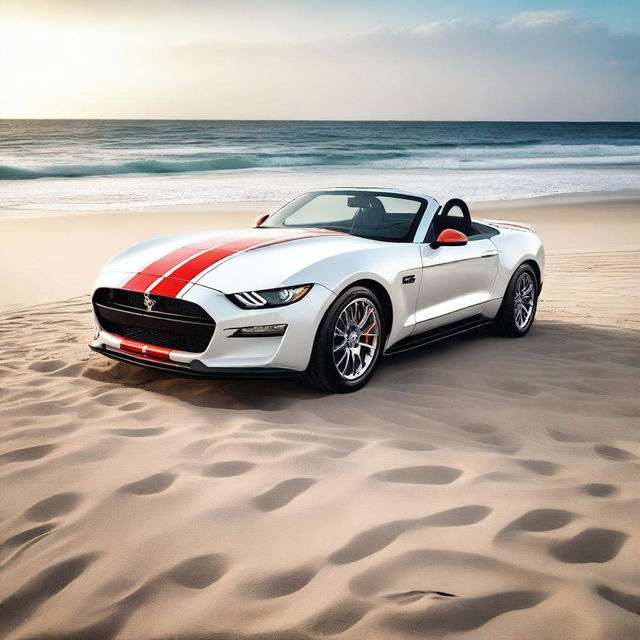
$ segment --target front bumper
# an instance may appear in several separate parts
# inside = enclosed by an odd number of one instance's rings
[[[115,350],[89,345],[92,350],[110,358],[139,366],[146,367],[186,376],[200,378],[246,378],[263,377],[282,378],[300,376],[301,372],[288,369],[271,367],[241,368],[236,369],[225,367],[219,368],[207,367],[197,360],[192,361],[189,365],[180,365],[164,360],[133,355],[121,350]]]
[[[236,306],[221,292],[197,285],[193,286],[183,298],[198,305],[215,320],[216,326],[213,336],[206,349],[199,353],[166,349],[159,349],[110,333],[101,327],[95,315],[96,336],[89,346],[95,351],[114,358],[146,366],[179,372],[189,375],[214,376],[294,375],[305,371],[308,365],[318,327],[325,313],[335,298],[335,293],[317,283],[303,299],[290,305],[276,308],[244,310]],[[256,325],[268,325],[286,324],[287,328],[283,336],[231,337],[239,328]],[[104,287],[117,288],[122,279],[122,274],[101,274],[95,288]]]

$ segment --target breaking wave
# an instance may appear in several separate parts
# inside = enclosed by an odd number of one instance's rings
[[[169,174],[224,170],[239,170],[258,166],[251,157],[238,155],[200,160],[182,161],[142,160],[132,161],[116,164],[91,164],[57,165],[33,168],[0,165],[0,180],[13,180],[47,178],[72,178],[128,174]]]

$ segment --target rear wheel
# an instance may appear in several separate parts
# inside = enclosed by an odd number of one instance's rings
[[[535,272],[530,265],[524,264],[517,269],[508,285],[502,304],[494,323],[497,332],[508,337],[521,337],[527,334],[532,326],[537,308],[538,294],[539,289]]]
[[[374,373],[382,350],[384,330],[380,303],[374,293],[365,287],[356,286],[341,294],[326,313],[318,331],[309,365],[305,374],[305,381],[311,386],[326,391],[345,393],[356,391],[364,386]]]

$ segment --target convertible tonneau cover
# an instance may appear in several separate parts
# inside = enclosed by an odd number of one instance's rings
[[[483,223],[495,227],[499,229],[507,229],[517,231],[524,231],[531,232],[535,233],[535,229],[532,225],[525,223],[518,223],[507,221],[496,220],[486,219],[477,219],[477,222]]]

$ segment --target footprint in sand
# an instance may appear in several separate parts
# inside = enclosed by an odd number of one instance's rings
[[[381,471],[373,474],[369,477],[393,483],[428,484],[448,484],[453,482],[462,474],[462,470],[451,467],[443,466],[437,466],[424,465],[420,466],[411,466]]]
[[[364,604],[357,600],[350,598],[337,602],[324,610],[308,622],[310,629],[314,632],[323,635],[332,635],[342,633],[354,625],[364,617],[368,610]]]
[[[18,590],[3,600],[0,609],[0,635],[6,634],[29,618],[32,612],[67,586],[81,575],[93,561],[97,558],[98,554],[86,554],[60,562],[49,567],[30,580]]]
[[[61,493],[50,496],[36,503],[25,512],[24,517],[29,520],[36,521],[45,521],[71,512],[79,503],[82,497],[80,493]]]
[[[108,429],[108,432],[115,435],[126,437],[149,437],[159,435],[165,432],[167,430],[162,427],[154,427],[152,428],[118,428]]]
[[[568,443],[579,443],[586,442],[590,439],[578,434],[574,434],[557,430],[550,429],[549,432],[550,436],[555,440],[559,442]]]
[[[439,448],[430,444],[407,440],[397,439],[391,439],[380,444],[383,446],[389,448],[407,451],[431,451],[436,450]]]
[[[556,509],[537,509],[528,512],[510,523],[501,532],[523,531],[532,532],[548,531],[558,529],[565,526],[575,519],[576,515],[568,511]]]
[[[255,598],[268,599],[282,597],[297,592],[309,583],[315,576],[317,571],[314,567],[304,566],[293,570],[265,577],[265,578],[253,580],[245,586],[245,592]]]
[[[495,427],[489,424],[485,423],[472,423],[470,424],[462,425],[458,426],[458,428],[469,433],[481,435],[488,435],[495,432]]]
[[[316,483],[316,479],[300,477],[302,478],[294,478],[281,482],[266,492],[254,498],[252,502],[259,510],[266,512],[275,510],[287,505],[295,498]]]
[[[165,490],[171,486],[176,478],[176,474],[166,473],[158,473],[147,477],[141,480],[122,486],[119,491],[135,495],[149,495],[159,493]]]
[[[40,373],[49,373],[57,370],[67,365],[67,362],[60,360],[42,360],[31,363],[28,368],[33,371]]]
[[[209,447],[215,442],[215,438],[201,438],[191,442],[182,449],[181,453],[188,457],[198,457]]]
[[[640,596],[625,593],[613,589],[603,585],[597,585],[595,589],[598,595],[619,607],[637,615],[640,615]]]
[[[592,496],[597,497],[606,497],[617,493],[618,489],[614,485],[603,483],[592,483],[582,486],[583,491]]]
[[[559,465],[548,461],[537,459],[519,459],[515,461],[524,468],[537,474],[549,476],[556,475],[563,468]]]
[[[498,593],[480,597],[448,599],[440,604],[429,606],[426,610],[408,613],[406,612],[389,614],[383,618],[383,625],[393,633],[404,634],[417,637],[423,637],[427,634],[440,636],[449,633],[463,632],[478,629],[496,617],[510,612],[534,607],[546,599],[548,594],[541,591],[527,591],[523,590]]]
[[[118,408],[120,411],[124,411],[126,412],[130,411],[134,411],[145,408],[147,405],[147,403],[139,401],[133,401],[122,405]]]
[[[423,526],[440,527],[463,526],[474,524],[486,518],[492,510],[488,507],[480,505],[470,505],[439,512],[422,518],[399,520],[385,523],[372,528],[361,533],[352,538],[347,544],[330,555],[328,561],[334,564],[347,564],[371,555],[386,547],[402,534],[412,529]]]
[[[18,533],[8,538],[2,543],[1,542],[0,547],[7,546],[16,546],[21,545],[51,531],[56,526],[49,522],[48,524],[39,525]]]
[[[500,471],[494,471],[478,476],[475,480],[475,482],[483,481],[502,482],[518,482],[519,476],[513,473]]]
[[[175,566],[166,573],[167,578],[178,585],[193,589],[204,589],[220,579],[226,573],[228,569],[226,558],[221,554],[207,554],[186,559]]]
[[[385,595],[384,598],[398,604],[410,604],[424,598],[427,598],[437,600],[456,597],[454,594],[438,591],[413,590],[410,591]]]
[[[42,458],[49,454],[54,449],[54,445],[39,445],[37,446],[27,447],[11,451],[4,454],[0,455],[0,465],[15,462],[21,462],[34,460]]]
[[[118,407],[132,400],[133,394],[129,391],[124,391],[124,392],[116,390],[117,391],[110,391],[96,397],[95,401],[106,406],[114,406]]]
[[[598,445],[594,447],[595,452],[602,457],[610,460],[621,461],[636,460],[637,456],[630,452],[613,446],[603,445]]]
[[[489,425],[480,424],[476,425],[470,425],[466,427],[458,427],[465,432],[464,437],[480,445],[485,445],[493,448],[496,450],[506,454],[515,454],[522,446],[511,437],[499,433]]]
[[[34,542],[41,537],[43,537],[55,528],[55,524],[51,523],[37,526],[20,532],[8,538],[4,541],[0,543],[0,558],[1,560],[7,551],[10,554],[16,549],[28,543]]]
[[[386,560],[363,563],[363,570],[353,575],[349,582],[349,590],[362,599],[384,598],[385,594],[392,593],[410,587],[414,590],[437,590],[463,597],[463,593],[459,590],[463,584],[466,591],[473,589],[484,590],[483,586],[494,584],[501,581],[505,576],[520,576],[519,580],[521,584],[533,587],[541,582],[534,572],[525,572],[513,565],[488,556],[460,551],[428,549],[414,549],[409,551],[386,554]]]
[[[202,472],[202,475],[208,477],[230,477],[244,474],[254,467],[254,464],[244,461],[223,461],[210,464],[205,467]]]
[[[589,528],[570,539],[550,545],[549,550],[552,555],[562,562],[571,563],[601,563],[608,562],[616,556],[629,536],[619,531],[599,528]]]

